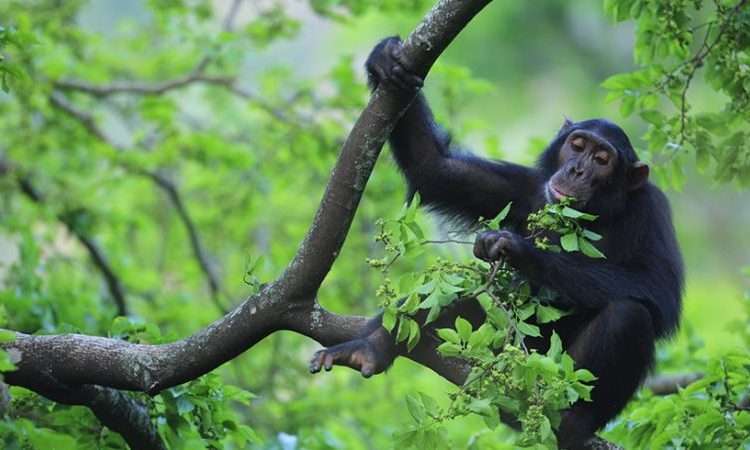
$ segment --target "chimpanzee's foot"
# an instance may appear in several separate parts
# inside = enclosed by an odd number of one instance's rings
[[[359,371],[366,378],[385,371],[390,365],[395,357],[395,345],[392,338],[385,329],[380,328],[365,338],[357,339],[333,346],[316,352],[310,362],[309,369],[311,373],[317,373],[323,368],[327,371],[331,370],[333,365],[343,365]]]

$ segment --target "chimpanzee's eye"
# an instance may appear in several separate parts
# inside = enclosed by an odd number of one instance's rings
[[[599,152],[594,155],[594,159],[597,163],[601,165],[605,165],[608,163],[609,159],[609,155],[605,152]]]
[[[571,146],[573,150],[578,152],[583,151],[585,146],[585,142],[584,138],[580,137],[577,137],[571,141]]]

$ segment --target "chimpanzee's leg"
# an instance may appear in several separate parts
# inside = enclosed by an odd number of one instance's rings
[[[566,349],[576,362],[577,366],[591,371],[597,378],[590,402],[579,401],[564,413],[558,432],[559,448],[569,450],[580,450],[589,438],[622,410],[641,384],[653,362],[655,336],[651,316],[646,307],[634,301],[618,301],[610,304],[591,319],[575,337],[573,341],[566,343]]]
[[[312,373],[318,372],[322,369],[330,370],[333,365],[343,365],[359,371],[366,377],[385,371],[392,363],[396,357],[407,352],[405,345],[396,343],[395,337],[390,334],[382,325],[382,314],[371,320],[360,338],[330,347],[316,352],[310,363],[309,368]],[[422,337],[419,345],[423,345],[426,340],[433,339],[436,347],[442,342],[431,330],[452,326],[457,316],[463,317],[470,321],[475,328],[479,327],[484,321],[485,316],[482,308],[475,299],[462,299],[445,308],[438,319],[422,329]],[[428,311],[421,310],[415,315],[415,320],[422,325],[426,319]]]

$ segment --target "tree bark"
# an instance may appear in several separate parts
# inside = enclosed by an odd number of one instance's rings
[[[171,343],[159,345],[134,344],[115,339],[73,334],[39,336],[17,333],[14,341],[2,345],[16,360],[17,370],[4,374],[6,383],[31,389],[55,401],[89,406],[106,425],[122,434],[131,445],[140,448],[160,448],[164,445],[155,434],[140,405],[113,389],[140,391],[154,395],[165,389],[199,377],[242,353],[273,332],[284,329],[297,331],[327,346],[350,340],[359,334],[366,321],[363,317],[337,315],[323,309],[316,302],[316,293],[339,253],[378,155],[395,124],[413,100],[382,85],[373,94],[344,144],[310,229],[289,266],[279,278],[217,321],[187,338]],[[460,31],[491,0],[440,0],[404,42],[403,55],[415,73],[425,76],[439,55]],[[408,356],[458,384],[466,377],[465,364],[440,358],[431,346],[421,346]],[[68,101],[60,95],[52,95],[54,104],[64,104]],[[85,120],[84,125],[96,134],[99,128]]]

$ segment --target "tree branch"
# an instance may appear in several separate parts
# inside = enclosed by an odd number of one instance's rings
[[[145,170],[135,170],[140,175],[145,176],[154,182],[165,193],[175,209],[181,222],[186,230],[193,253],[201,270],[204,274],[211,294],[211,299],[222,313],[226,314],[228,312],[218,299],[222,288],[219,279],[214,270],[196,227],[190,216],[178,190],[172,181],[159,173]],[[99,128],[94,119],[90,114],[79,109],[69,102],[60,93],[53,93],[50,97],[52,105],[61,110],[80,123],[89,133],[102,142],[118,150],[124,150],[114,142]],[[90,253],[96,249],[96,245],[91,246],[92,242],[85,242],[82,238],[81,240],[87,248],[91,247]],[[96,262],[99,258],[94,256],[102,256],[100,251],[92,253]]]
[[[94,238],[88,235],[75,224],[75,215],[63,212],[57,216],[59,221],[64,225],[71,234],[77,238],[87,251],[92,262],[101,274],[104,279],[111,297],[115,303],[118,315],[124,316],[128,315],[128,310],[126,297],[124,288],[120,279],[115,272],[104,252]],[[37,190],[29,177],[19,176],[17,180],[20,190],[31,200],[36,203],[40,204],[45,202],[45,198],[42,193]]]
[[[73,334],[41,336],[17,333],[14,342],[2,344],[3,348],[17,356],[16,371],[5,374],[6,382],[41,392],[49,391],[51,378],[57,384],[75,387],[90,385],[145,392],[154,395],[167,388],[195,379],[232,359],[275,331],[293,330],[328,346],[350,340],[360,335],[367,321],[365,317],[336,315],[324,309],[315,301],[316,293],[339,253],[376,160],[395,123],[413,100],[382,83],[375,91],[344,144],[312,224],[292,261],[281,276],[217,321],[185,339],[162,345],[135,344],[115,339]],[[402,55],[415,73],[425,76],[438,56],[458,33],[490,0],[441,0],[404,42]],[[443,358],[435,351],[439,339],[426,333],[417,347],[406,356],[435,371],[457,385],[464,381],[470,368],[466,362],[451,358]],[[96,136],[98,130],[91,120],[53,97],[53,102],[67,110]],[[617,448],[597,440],[600,445],[592,448]]]
[[[224,76],[211,76],[205,74],[205,70],[213,59],[210,55],[204,55],[188,74],[174,79],[157,83],[117,82],[107,85],[95,85],[75,80],[57,80],[52,83],[55,88],[65,91],[77,91],[86,93],[95,97],[102,98],[118,94],[132,94],[152,96],[161,95],[169,91],[184,87],[190,84],[198,83],[228,86],[233,86],[236,77]],[[222,29],[227,32],[233,29],[235,19],[243,0],[233,0],[222,22]]]
[[[293,329],[326,345],[350,340],[358,334],[366,321],[363,317],[341,316],[327,312],[315,302],[315,294],[341,247],[378,153],[396,121],[412,100],[382,87],[376,90],[344,145],[310,230],[289,267],[279,279],[206,328],[183,340],[161,345],[134,344],[114,339],[70,334],[66,335],[42,336],[18,334],[14,342],[2,345],[21,354],[17,371],[7,374],[8,383],[39,389],[41,372],[67,385],[89,384],[156,393],[204,374],[243,352],[272,332],[283,329]],[[439,54],[466,24],[489,0],[468,2],[460,0],[442,0],[427,16],[405,42],[403,53],[416,72],[425,75]],[[56,101],[57,105],[88,126],[94,135],[104,136],[87,116],[64,102]],[[452,364],[435,361],[436,369],[455,381],[461,377],[449,373]],[[423,360],[431,361],[428,354]],[[418,353],[414,358],[423,359]]]
[[[158,433],[157,427],[153,425],[149,412],[145,405],[126,394],[115,389],[89,385],[84,385],[71,388],[61,386],[37,392],[45,397],[62,404],[82,406],[89,407],[101,424],[120,434],[132,449],[141,449],[162,450],[167,448]]]
[[[415,97],[393,92],[387,84],[381,83],[371,96],[367,106],[358,119],[344,144],[310,229],[294,258],[281,278],[280,283],[289,290],[289,296],[293,299],[302,299],[316,291],[329,271],[341,248],[360,200],[363,191],[381,149],[396,123]],[[425,77],[437,58],[469,20],[491,0],[463,1],[444,1],[437,4],[404,42],[401,54],[414,73]]]
[[[219,310],[225,314],[228,312],[221,303],[220,299],[221,289],[221,283],[208,254],[203,245],[196,227],[187,209],[177,188],[173,182],[161,173],[157,172],[144,172],[144,174],[150,178],[164,191],[177,212],[178,215],[186,230],[193,253],[206,279],[210,292],[212,300]]]
[[[72,80],[58,80],[53,83],[55,88],[66,91],[74,90],[86,93],[95,97],[101,98],[124,93],[152,96],[161,95],[169,91],[177,89],[193,83],[198,83],[218,85],[230,85],[235,82],[233,77],[219,76],[211,76],[205,75],[200,72],[191,71],[193,72],[177,78],[159,83],[152,84],[131,82],[117,82],[107,85],[95,85],[80,81]]]

